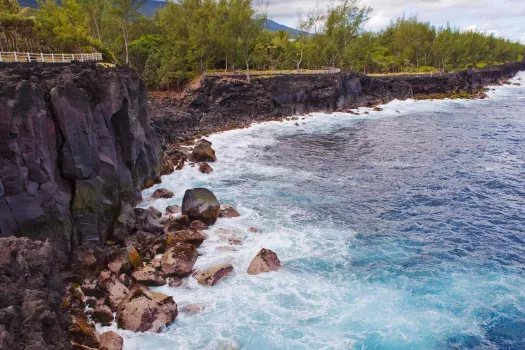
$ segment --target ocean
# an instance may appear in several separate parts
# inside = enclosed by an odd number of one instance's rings
[[[308,115],[295,120],[257,124],[247,129],[223,132],[209,137],[218,157],[211,175],[200,174],[197,168],[188,166],[163,179],[163,183],[144,192],[147,199],[157,187],[167,188],[175,193],[175,198],[144,201],[142,207],[153,206],[163,212],[168,205],[181,204],[186,188],[204,187],[213,191],[222,204],[232,204],[241,214],[240,218],[221,219],[205,233],[210,236],[200,248],[196,269],[226,263],[234,265],[234,273],[213,287],[201,287],[190,277],[181,288],[159,287],[154,290],[173,296],[180,309],[188,304],[200,304],[204,311],[193,315],[180,313],[175,323],[159,334],[118,331],[124,338],[125,349],[502,349],[525,349],[525,76],[522,72],[523,86],[502,86],[490,91],[487,100],[397,101],[386,104],[379,113],[362,107],[359,115],[341,113]],[[252,276],[246,272],[249,263],[262,247],[276,251],[283,265],[281,271]],[[227,246],[218,233],[219,229],[231,229],[244,239],[244,243],[226,252],[222,247]],[[259,229],[258,233],[249,232],[250,226]]]

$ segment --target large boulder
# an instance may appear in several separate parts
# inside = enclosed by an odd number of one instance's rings
[[[177,231],[188,229],[190,226],[190,221],[188,216],[187,215],[183,215],[178,217],[169,219],[164,228],[164,233],[176,232]]]
[[[163,255],[161,261],[161,268],[163,273],[168,276],[184,277],[189,276],[192,272],[193,267],[198,257],[198,251],[194,245],[186,243],[175,243],[175,245],[166,251]]]
[[[278,258],[276,253],[268,249],[263,248],[259,252],[255,257],[250,264],[248,268],[248,273],[252,275],[260,274],[265,272],[276,271],[282,266]]]
[[[237,210],[236,210],[230,205],[221,205],[220,212],[220,217],[223,218],[230,218],[239,217],[240,215]]]
[[[167,155],[166,155],[162,158],[162,162],[161,175],[163,176],[172,174],[175,170],[175,163],[171,157]]]
[[[115,276],[108,272],[101,272],[98,283],[100,289],[104,291],[106,299],[107,304],[112,310],[116,310],[120,304],[126,297],[129,293],[129,289]]]
[[[123,348],[123,339],[121,336],[111,330],[100,335],[100,350],[122,350]]]
[[[199,220],[209,225],[213,225],[219,216],[220,212],[220,205],[217,199],[213,193],[207,189],[201,188],[197,188],[195,189],[187,190],[184,196],[182,206],[182,211],[183,215],[187,215],[191,220]]]
[[[153,193],[152,198],[155,199],[168,199],[173,197],[174,195],[174,193],[173,192],[166,189],[160,188],[162,189],[158,189]]]
[[[46,349],[65,350],[71,348],[68,328],[71,323],[71,318],[66,311],[60,307],[66,289],[60,271],[67,265],[67,257],[50,244],[23,238],[10,237],[0,239],[0,348],[12,350],[33,349]]]
[[[101,306],[96,307],[91,316],[93,321],[101,324],[104,326],[110,326],[114,320],[113,313],[109,307],[105,305],[101,305]]]
[[[127,247],[111,249],[107,256],[109,256],[107,259],[108,263],[107,266],[109,270],[118,276],[122,273],[128,273],[135,269],[142,267],[143,265],[142,259],[138,251],[132,246]]]
[[[192,155],[191,153],[190,159],[195,162],[216,162],[216,157],[215,152],[212,147],[212,143],[206,140],[200,140],[196,145],[193,150]]]
[[[202,271],[198,272],[195,276],[196,279],[199,284],[205,286],[212,286],[216,284],[233,271],[233,266],[229,264],[220,265],[211,267]]]
[[[213,172],[213,168],[207,163],[205,162],[199,165],[199,171],[204,174],[209,174]]]
[[[172,297],[159,293],[153,292],[146,287],[139,285],[135,285],[131,290],[127,298],[122,302],[117,311],[117,319],[118,327],[124,329],[136,332],[160,332],[164,326],[171,324],[175,319],[177,315],[177,305]]]
[[[185,230],[172,233],[166,235],[167,246],[170,247],[178,243],[188,243],[193,245],[196,247],[198,247],[203,243],[205,239],[204,235],[201,231],[193,229]]]
[[[149,286],[162,286],[167,284],[166,280],[161,273],[154,268],[149,266],[146,266],[132,273],[132,278],[137,282],[144,285]]]

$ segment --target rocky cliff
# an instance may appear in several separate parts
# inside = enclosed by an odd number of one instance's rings
[[[329,112],[364,106],[370,106],[390,101],[394,99],[405,99],[420,95],[457,92],[461,90],[469,92],[490,84],[498,84],[525,68],[525,63],[514,63],[501,66],[488,67],[480,70],[471,70],[428,76],[371,77],[352,72],[345,72],[329,75],[297,75],[277,76],[269,78],[253,78],[248,83],[244,76],[223,78],[219,77],[204,78],[195,86],[190,87],[180,96],[171,98],[152,95],[149,100],[155,126],[165,146],[190,139],[196,135],[209,133],[227,129],[247,126],[256,121],[273,120],[288,116],[305,114],[313,112]]]
[[[69,251],[76,246],[89,243],[103,243],[112,236],[113,227],[124,204],[134,205],[141,200],[141,190],[158,179],[160,175],[160,147],[156,134],[150,129],[146,88],[139,76],[131,70],[123,68],[109,69],[98,67],[94,64],[48,65],[0,65],[0,237],[23,236],[42,241],[49,239],[56,246],[65,251]]]

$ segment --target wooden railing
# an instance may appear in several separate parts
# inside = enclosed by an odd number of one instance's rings
[[[0,62],[30,62],[53,63],[68,63],[74,61],[79,61],[83,62],[90,61],[102,61],[102,53],[94,53],[66,54],[62,53],[56,54],[33,53],[23,52],[0,52]]]
[[[241,76],[245,75],[256,76],[286,75],[303,74],[303,75],[312,74],[335,74],[341,72],[341,69],[337,68],[330,68],[328,69],[308,70],[304,69],[298,70],[282,70],[260,71],[250,71],[248,72],[244,70],[243,71],[221,72],[205,72],[204,75],[207,76]]]

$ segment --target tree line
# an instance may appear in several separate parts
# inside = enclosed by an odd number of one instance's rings
[[[102,52],[105,60],[134,66],[152,88],[180,88],[195,76],[205,71],[242,70],[249,74],[249,70],[310,69],[333,67],[369,73],[444,71],[485,66],[524,59],[525,45],[475,31],[464,31],[450,25],[437,27],[414,16],[400,18],[379,32],[365,31],[364,26],[369,19],[372,9],[359,4],[358,0],[339,0],[325,9],[317,7],[309,11],[297,24],[301,34],[293,37],[285,31],[271,32],[263,28],[266,18],[264,3],[259,5],[250,0],[191,0],[169,1],[151,17],[141,16],[140,10],[147,0],[63,0],[59,3],[55,0],[38,0],[39,9],[21,8],[16,0],[0,0],[0,47],[2,51],[58,52],[63,53]]]

